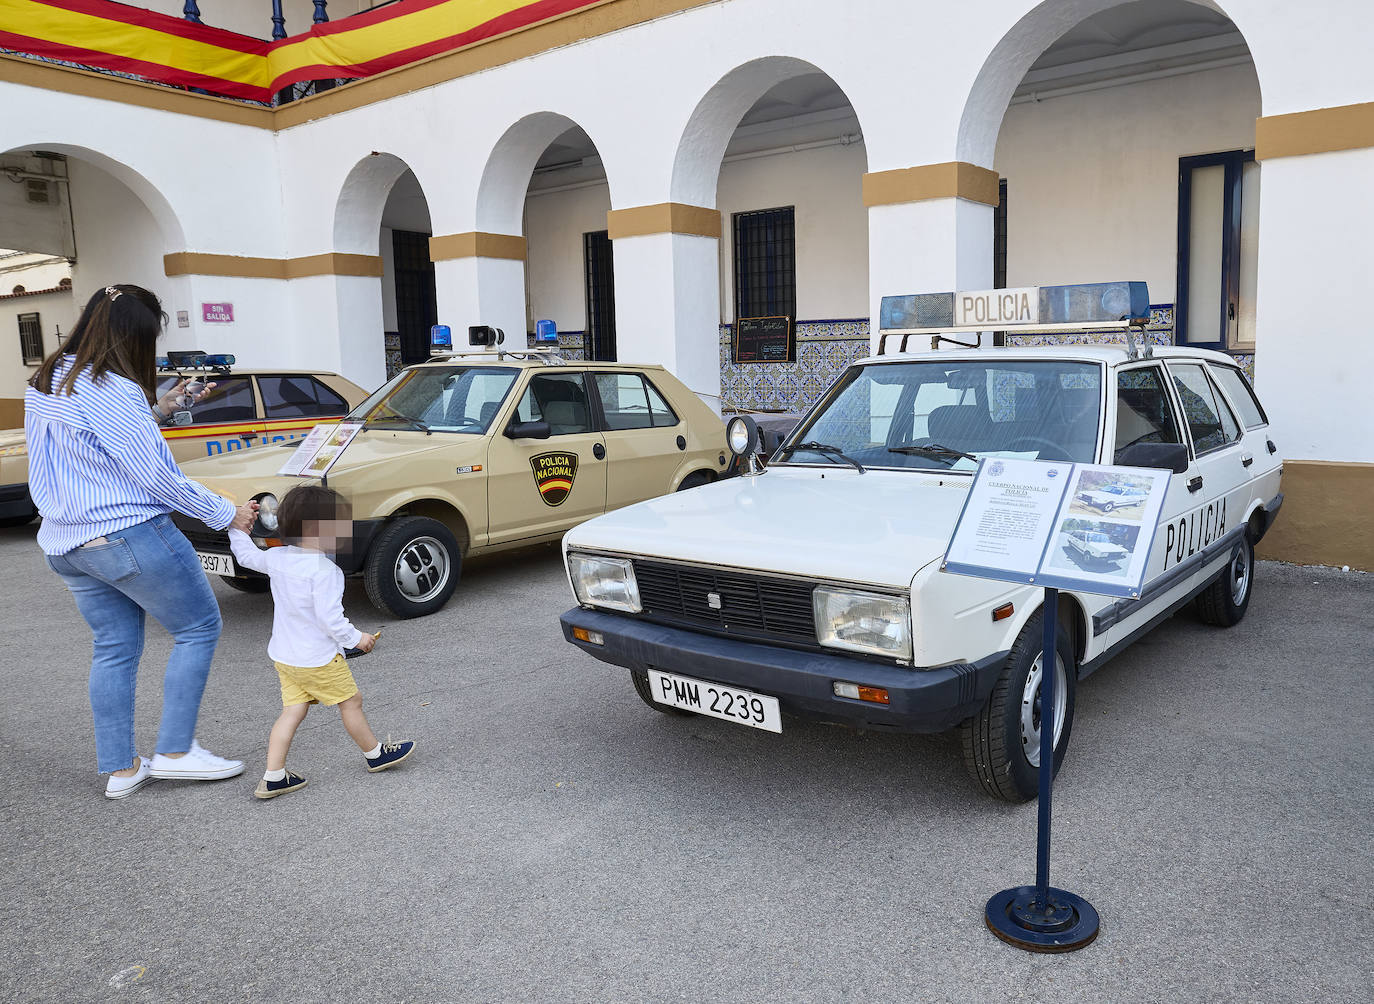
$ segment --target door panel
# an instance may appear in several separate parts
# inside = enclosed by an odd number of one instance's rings
[[[685,434],[685,426],[647,379],[640,373],[611,372],[592,374],[602,411],[607,457],[607,511],[665,494],[672,490],[672,481],[685,455],[675,444],[678,437]]]

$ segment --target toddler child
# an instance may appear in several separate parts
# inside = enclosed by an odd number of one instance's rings
[[[234,558],[243,566],[269,575],[274,604],[274,622],[268,650],[280,677],[283,710],[270,731],[266,771],[254,794],[262,800],[305,787],[307,779],[286,770],[287,753],[297,728],[304,720],[311,704],[338,705],[345,729],[362,750],[370,772],[388,769],[409,757],[415,745],[411,741],[379,743],[363,714],[361,694],[342,654],[344,647],[372,651],[376,636],[357,630],[342,612],[344,574],[331,558],[352,541],[351,507],[336,491],[321,485],[296,486],[285,495],[278,508],[279,535],[286,545],[260,551],[245,532],[231,530],[229,536]]]

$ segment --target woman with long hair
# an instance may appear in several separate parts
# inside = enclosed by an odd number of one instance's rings
[[[216,529],[250,527],[255,517],[255,503],[238,506],[182,476],[157,426],[169,419],[185,380],[156,400],[156,342],[167,319],[156,296],[136,285],[112,285],[98,290],[90,299],[63,346],[46,359],[32,378],[24,400],[30,491],[43,520],[36,538],[52,570],[61,576],[93,633],[94,647],[89,686],[99,773],[109,775],[105,795],[115,799],[132,793],[152,778],[215,779],[241,774],[244,764],[210,754],[194,739],[198,710],[221,627],[218,605],[193,548],[171,520],[169,513],[180,510]],[[137,755],[134,737],[135,683],[149,613],[171,633],[174,643],[164,676],[161,726],[152,760]]]

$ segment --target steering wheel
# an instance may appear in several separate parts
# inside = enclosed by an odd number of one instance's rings
[[[1035,449],[1040,455],[1037,459],[1047,460],[1068,461],[1073,459],[1061,445],[1044,438],[1035,436],[1022,436],[1011,441],[1004,447],[1007,451],[1020,452],[1027,448]]]

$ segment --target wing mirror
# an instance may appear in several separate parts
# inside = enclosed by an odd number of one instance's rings
[[[505,437],[513,439],[548,439],[551,434],[550,423],[543,421],[536,421],[532,422],[511,422],[504,431]]]
[[[1117,451],[1113,461],[1115,465],[1147,468],[1166,469],[1176,473],[1187,472],[1189,461],[1187,446],[1183,444],[1143,443],[1134,443]]]

